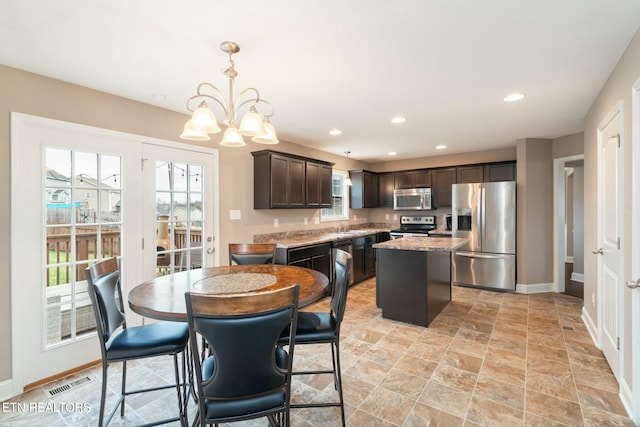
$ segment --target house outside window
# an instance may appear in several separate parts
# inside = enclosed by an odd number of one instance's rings
[[[334,169],[332,179],[332,194],[333,206],[330,208],[325,208],[321,209],[321,221],[348,220],[349,198],[349,187],[343,184],[347,176],[347,172],[335,170]]]

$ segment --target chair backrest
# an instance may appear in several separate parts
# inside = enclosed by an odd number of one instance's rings
[[[334,268],[335,272],[335,281],[330,306],[336,320],[338,329],[344,315],[346,307],[347,295],[349,287],[350,273],[352,266],[352,258],[349,253],[339,249],[337,249],[335,255],[335,264]]]
[[[283,393],[290,394],[291,372],[294,347],[294,341],[290,338],[288,353],[276,344],[281,334],[287,327],[290,333],[290,337],[294,337],[297,323],[297,310],[299,294],[299,284],[287,288],[268,292],[237,294],[201,294],[188,292],[185,294],[192,352],[200,397],[207,401],[242,399],[272,393]],[[199,340],[198,335],[204,338],[213,357],[200,361],[198,345]],[[208,378],[203,378],[203,365],[206,372],[212,363],[215,369]]]
[[[276,244],[262,243],[229,243],[229,265],[235,264],[264,264],[275,263]]]
[[[105,342],[108,341],[113,332],[120,327],[126,327],[126,322],[124,312],[119,268],[117,259],[114,257],[97,263],[92,266],[85,269],[85,272],[88,283],[88,293],[91,300],[96,321],[97,331],[103,347]]]

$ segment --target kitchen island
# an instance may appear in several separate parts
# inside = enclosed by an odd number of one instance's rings
[[[427,327],[451,300],[451,252],[467,243],[468,239],[444,237],[404,237],[404,238],[378,243],[373,246],[377,252],[376,275],[376,303],[382,310],[382,317]]]

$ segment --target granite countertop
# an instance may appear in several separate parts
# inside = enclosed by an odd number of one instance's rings
[[[464,238],[442,237],[403,237],[405,238],[391,240],[374,244],[373,248],[384,249],[408,250],[419,251],[444,251],[451,252],[467,243],[468,239]]]
[[[305,235],[275,240],[269,240],[259,241],[262,243],[276,243],[278,248],[293,248],[311,245],[315,244],[328,243],[335,241],[357,238],[382,232],[389,232],[389,228],[370,228],[368,229],[356,229],[338,233],[328,233],[313,235]]]

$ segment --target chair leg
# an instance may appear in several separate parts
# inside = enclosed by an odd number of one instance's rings
[[[121,391],[122,399],[120,405],[121,405],[120,412],[121,417],[124,416],[125,405],[126,387],[126,361],[127,360],[123,361],[122,370],[122,384]]]
[[[334,387],[337,391],[338,387],[338,381],[336,367],[336,353],[334,349],[334,343],[332,342],[331,344],[332,360],[334,379]]]
[[[103,360],[102,367],[102,383],[101,396],[99,416],[98,425],[99,427],[103,427],[105,407],[106,402],[107,382],[107,370],[108,366]]]
[[[181,385],[180,379],[178,359],[177,353],[173,355],[174,363],[174,369],[176,384],[177,397],[178,401],[180,422],[182,426],[185,426],[186,418],[186,400],[183,407],[183,400],[181,391],[181,387],[184,387],[184,385]],[[184,352],[183,354],[183,361],[184,359]],[[183,373],[184,375],[184,368]]]
[[[342,382],[340,362],[339,342],[337,339],[333,345],[332,343],[332,351],[335,344],[335,353],[336,355],[334,367],[335,370],[334,375],[338,378],[336,383],[339,396],[340,409],[341,413],[342,426],[344,427],[346,425],[345,421],[344,406],[343,395]]]

